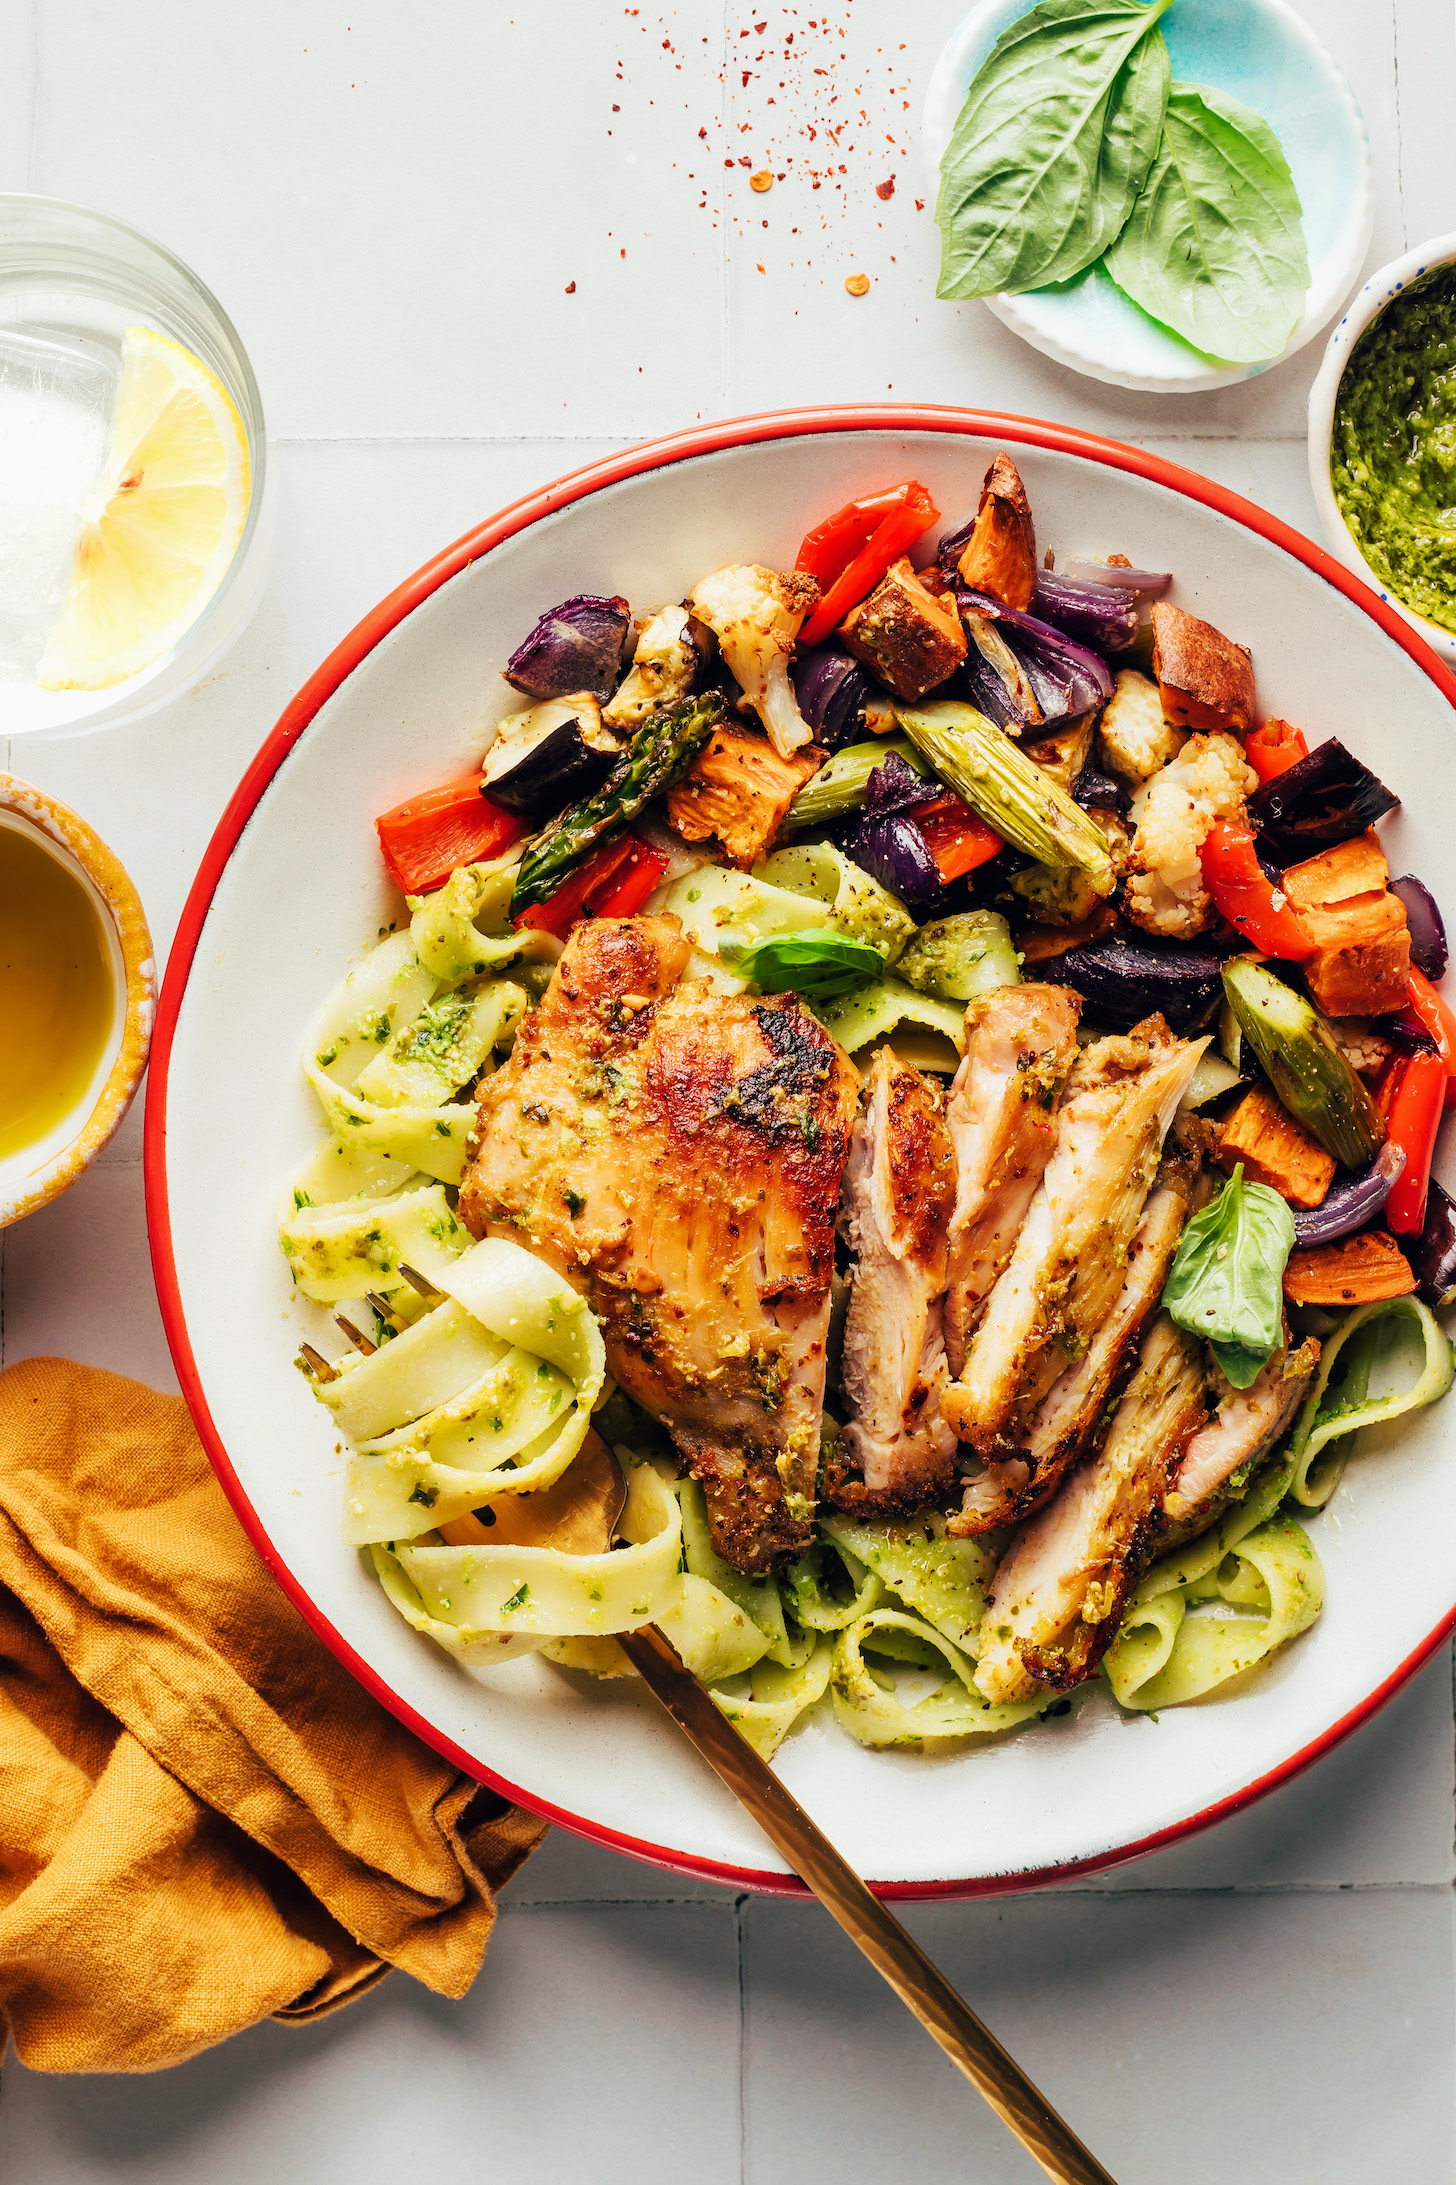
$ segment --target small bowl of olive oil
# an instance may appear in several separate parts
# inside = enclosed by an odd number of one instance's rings
[[[47,1203],[74,1182],[109,1140],[129,1108],[145,1068],[154,1012],[155,966],[145,916],[134,886],[113,853],[76,813],[14,776],[0,772],[0,1030],[5,1045],[0,1075],[0,1229]]]

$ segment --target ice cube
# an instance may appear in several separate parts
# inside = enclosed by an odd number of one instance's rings
[[[82,517],[100,485],[121,361],[101,351],[0,326],[0,677],[32,683],[68,584]]]

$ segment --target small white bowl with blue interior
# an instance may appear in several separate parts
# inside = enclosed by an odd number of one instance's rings
[[[1107,383],[1155,393],[1186,393],[1236,384],[1257,376],[1310,341],[1327,324],[1360,275],[1373,231],[1373,198],[1369,141],[1360,108],[1337,62],[1285,0],[1178,0],[1158,22],[1168,47],[1174,80],[1212,86],[1265,116],[1282,144],[1300,201],[1311,270],[1305,309],[1279,358],[1233,364],[1204,355],[1140,310],[1097,265],[1069,281],[1026,293],[986,298],[990,308],[1012,331],[1054,361]],[[922,121],[930,189],[938,192],[940,164],[971,82],[1000,36],[1027,11],[1032,0],[983,0],[957,28],[933,72]]]

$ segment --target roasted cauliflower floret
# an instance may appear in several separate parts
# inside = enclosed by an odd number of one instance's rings
[[[1199,851],[1215,821],[1238,816],[1245,797],[1257,787],[1257,776],[1244,760],[1241,744],[1231,734],[1217,732],[1191,735],[1178,758],[1154,775],[1134,797],[1131,810],[1135,833],[1125,900],[1127,918],[1150,934],[1182,939],[1204,932],[1212,922],[1213,904],[1203,885]]]
[[[783,758],[813,738],[799,711],[787,664],[802,621],[818,602],[819,588],[814,578],[797,571],[782,575],[758,564],[723,567],[700,581],[687,602],[690,613],[717,635],[725,662]]]
[[[1157,684],[1135,670],[1123,669],[1116,674],[1114,692],[1102,715],[1099,726],[1105,763],[1115,773],[1141,784],[1177,757],[1186,739],[1186,732],[1166,720]]]

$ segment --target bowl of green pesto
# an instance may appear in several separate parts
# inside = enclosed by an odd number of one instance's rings
[[[1329,546],[1336,556],[1402,614],[1448,662],[1456,663],[1456,234],[1433,239],[1371,277],[1333,332],[1308,404],[1311,481]]]

